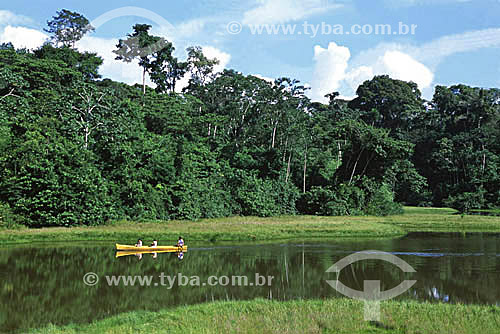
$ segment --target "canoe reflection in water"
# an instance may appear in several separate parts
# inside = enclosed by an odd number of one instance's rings
[[[138,260],[142,260],[144,254],[151,254],[153,259],[157,259],[159,254],[167,253],[171,254],[175,254],[176,256],[179,260],[183,260],[185,251],[181,251],[181,252],[173,250],[155,251],[147,250],[149,251],[117,251],[116,254],[116,258],[135,255],[138,259]]]

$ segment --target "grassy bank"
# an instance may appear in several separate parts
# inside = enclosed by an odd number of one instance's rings
[[[381,323],[366,322],[363,318],[363,303],[347,299],[332,299],[323,301],[305,301],[275,302],[263,300],[236,302],[219,302],[183,307],[155,312],[134,312],[123,314],[86,325],[73,325],[61,327],[53,326],[35,330],[30,333],[45,334],[117,334],[148,333],[152,334],[167,333],[215,333],[347,333],[406,333],[452,333],[456,334],[467,333],[495,334],[500,332],[500,308],[492,306],[473,306],[390,301],[381,303]]]
[[[356,218],[350,217],[287,216],[283,217],[262,218],[254,217],[234,217],[215,219],[208,219],[197,221],[138,222],[119,221],[106,226],[65,228],[53,228],[6,230],[0,232],[0,242],[7,243],[17,243],[37,241],[107,241],[134,242],[140,237],[146,240],[154,239],[175,241],[180,234],[188,241],[240,241],[306,238],[339,237],[383,237],[404,235],[404,231],[400,227],[378,223],[375,218],[362,217]]]
[[[0,243],[7,244],[50,241],[108,241],[131,242],[140,237],[147,240],[155,238],[162,240],[176,240],[180,234],[190,241],[237,241],[270,240],[303,238],[374,237],[393,237],[400,236],[412,231],[431,232],[500,232],[500,217],[488,216],[465,216],[457,215],[454,210],[448,209],[406,207],[404,214],[385,217],[365,216],[345,217],[289,216],[268,218],[248,217],[235,217],[212,219],[206,219],[198,221],[136,222],[120,221],[104,226],[93,227],[22,229],[8,229],[0,230]]]

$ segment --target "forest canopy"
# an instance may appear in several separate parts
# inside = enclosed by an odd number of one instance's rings
[[[330,104],[313,103],[306,95],[306,87],[292,78],[279,78],[272,82],[228,69],[215,73],[216,59],[207,58],[200,47],[188,47],[186,60],[176,58],[174,45],[163,38],[150,35],[148,25],[136,24],[126,40],[120,40],[116,50],[117,62],[137,60],[144,77],[149,76],[155,84],[155,89],[144,84],[132,86],[100,77],[99,70],[102,60],[98,55],[74,49],[75,42],[92,29],[83,15],[63,10],[49,22],[50,42],[35,50],[15,49],[11,43],[0,46],[0,224],[23,224],[30,226],[98,225],[114,219],[150,220],[189,219],[235,215],[269,216],[295,214],[329,215],[390,214],[401,212],[402,204],[422,206],[451,206],[463,212],[475,209],[500,207],[500,90],[455,85],[450,87],[437,86],[432,101],[424,101],[416,84],[379,76],[365,82],[357,89],[357,97],[351,101],[341,100],[336,92],[329,94]],[[178,81],[189,77],[189,83],[179,94]]]

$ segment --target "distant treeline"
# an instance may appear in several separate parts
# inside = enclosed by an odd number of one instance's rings
[[[156,90],[143,85],[131,86],[99,77],[98,70],[103,61],[95,54],[78,52],[73,45],[88,30],[87,20],[75,13],[63,11],[49,23],[53,40],[35,51],[17,50],[7,43],[0,46],[0,225],[20,223],[31,226],[79,225],[98,225],[112,219],[193,219],[234,215],[268,216],[286,214],[344,215],[367,214],[384,215],[401,211],[401,204],[428,206],[450,206],[461,210],[500,207],[500,90],[476,88],[460,85],[436,88],[432,101],[424,101],[416,84],[379,76],[363,83],[352,101],[339,100],[338,93],[329,94],[329,105],[311,102],[305,95],[306,89],[296,80],[281,78],[272,83],[231,70],[214,73],[215,60],[205,57],[200,47],[188,48],[185,62],[175,58],[173,45],[162,38],[151,36],[147,25],[135,25],[128,39],[117,44],[117,61],[138,60],[143,72],[156,84]],[[77,20],[87,30],[68,36],[67,30],[57,30],[59,20]],[[185,76],[191,79],[181,94],[176,92],[176,83]]]

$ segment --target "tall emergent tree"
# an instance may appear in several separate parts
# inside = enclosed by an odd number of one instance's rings
[[[155,52],[164,48],[166,44],[165,40],[160,37],[150,35],[149,32],[152,26],[145,24],[137,24],[133,26],[134,33],[126,35],[129,37],[125,40],[120,39],[118,44],[116,46],[118,50],[112,51],[117,55],[116,60],[120,60],[129,63],[135,60],[139,60],[139,64],[143,69],[143,95],[145,95],[146,85],[145,83],[146,79],[146,74],[150,67],[151,61],[151,57]]]
[[[55,13],[57,13],[57,15],[53,17],[53,20],[47,22],[49,28],[44,30],[52,35],[51,39],[55,44],[57,46],[63,45],[62,46],[74,48],[77,41],[81,40],[84,35],[89,32],[96,30],[90,24],[89,20],[82,15],[81,14],[64,9]]]

